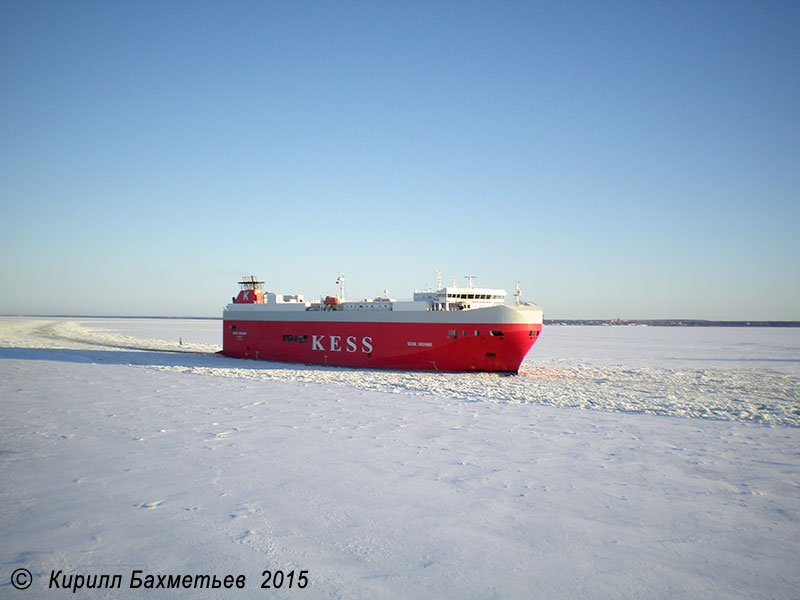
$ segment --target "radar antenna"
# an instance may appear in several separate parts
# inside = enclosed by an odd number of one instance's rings
[[[345,278],[344,273],[340,272],[337,279],[336,284],[339,285],[340,290],[339,295],[339,300],[343,302],[345,297],[344,295],[345,293]]]
[[[252,290],[261,289],[261,285],[263,285],[264,281],[258,281],[256,276],[250,275],[251,276],[244,275],[239,283],[241,290]]]

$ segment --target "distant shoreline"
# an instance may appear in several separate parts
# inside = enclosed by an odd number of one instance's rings
[[[779,327],[783,328],[800,327],[800,321],[742,321],[687,319],[544,319],[544,325],[553,326],[644,326],[667,327]],[[126,319],[202,320],[221,321],[221,317],[167,316],[137,316],[115,315],[33,315],[5,314],[0,316],[5,317],[58,318]]]
[[[545,319],[543,324],[552,326],[567,325],[600,326],[646,326],[669,327],[800,327],[800,321],[725,321],[690,319],[647,319],[643,320],[627,319],[593,320],[581,319]]]

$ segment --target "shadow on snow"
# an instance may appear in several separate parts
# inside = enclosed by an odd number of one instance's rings
[[[192,368],[197,367],[239,369],[264,370],[286,369],[288,364],[268,361],[257,361],[230,357],[217,353],[146,350],[118,350],[27,348],[0,348],[0,359],[67,362],[85,364],[101,364],[147,366],[180,367]],[[292,368],[303,368],[303,365],[291,365]]]

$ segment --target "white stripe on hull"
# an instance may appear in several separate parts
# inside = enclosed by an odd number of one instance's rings
[[[248,304],[229,304],[224,311],[222,320],[304,322],[337,323],[353,322],[358,323],[425,323],[438,324],[451,323],[455,325],[462,324],[498,324],[509,323],[520,324],[524,323],[541,324],[543,313],[538,306],[522,306],[518,307],[498,306],[460,311],[352,311],[330,310],[273,310],[268,305]]]

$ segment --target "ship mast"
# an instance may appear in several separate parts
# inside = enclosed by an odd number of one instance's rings
[[[248,276],[244,275],[239,283],[241,290],[252,290],[261,289],[261,285],[265,282],[261,281],[258,281],[256,276]]]
[[[344,303],[345,295],[345,278],[344,273],[340,272],[337,279],[336,284],[339,285],[340,290],[339,295],[339,300]]]

